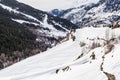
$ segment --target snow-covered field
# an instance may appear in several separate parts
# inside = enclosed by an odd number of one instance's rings
[[[78,29],[74,34],[76,38],[75,41],[71,41],[73,40],[71,39],[56,46],[51,49],[48,49],[48,50],[44,52],[26,59],[7,68],[0,71],[0,80],[108,80],[108,77],[102,72],[106,72],[110,74],[114,75],[114,76],[116,80],[120,80],[120,52],[119,54],[120,48],[120,40],[119,42],[120,36],[120,29],[114,29],[106,28],[100,27],[102,28],[98,28],[88,27],[90,28],[86,28]],[[111,38],[115,38],[115,40],[111,43],[112,45],[113,43],[114,47],[111,51],[106,54],[105,55],[107,44],[106,46],[103,40],[103,39],[110,40]],[[96,47],[92,49],[91,46],[93,42],[100,43],[101,45],[100,47]],[[81,46],[80,46],[80,42],[83,42],[87,45]],[[95,59],[92,59],[91,55],[94,53],[95,55]],[[81,54],[82,56],[78,58]],[[100,69],[103,68],[103,70]],[[104,61],[103,59],[104,56]]]

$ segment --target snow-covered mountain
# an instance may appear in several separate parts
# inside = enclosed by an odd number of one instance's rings
[[[10,18],[11,20],[19,23],[29,27],[33,32],[35,34],[38,36],[37,41],[44,41],[40,39],[43,37],[50,37],[48,38],[53,37],[54,39],[58,39],[60,37],[64,37],[66,35],[66,31],[67,32],[72,28],[77,28],[77,26],[65,19],[59,18],[60,17],[55,17],[43,11],[38,10],[31,7],[25,4],[17,2],[16,0],[1,0],[0,3],[0,10],[1,8],[0,14],[3,16]]]
[[[108,25],[114,23],[114,22],[119,20],[120,18],[120,0],[100,0],[96,3],[91,3],[83,5],[78,6],[80,7],[75,7],[67,9],[68,10],[63,9],[63,10],[56,9],[51,12],[51,14],[62,17],[69,20],[74,23],[81,27],[84,25],[88,26],[92,25],[93,26],[100,25],[98,24]]]
[[[67,9],[80,6],[80,5],[84,5],[90,3],[95,3],[99,1],[97,0],[58,0],[60,1],[54,0],[33,0],[35,1],[31,0],[16,0],[18,1],[29,5],[35,8],[45,11],[50,11],[54,9]]]
[[[0,0],[0,65],[1,63],[0,69],[1,69],[10,65],[14,63],[14,62],[18,62],[20,60],[28,57],[40,52],[47,50],[47,48],[50,48],[54,46],[62,40],[70,30],[74,28],[74,29],[79,28],[68,20],[57,17],[55,17],[51,15],[46,12],[39,10],[25,4],[17,2],[16,0]],[[15,51],[17,51],[17,55],[19,51],[20,52],[19,57],[13,56]],[[2,53],[4,56],[4,60],[2,55],[2,57],[1,58]],[[22,56],[20,56],[21,55],[22,53]],[[7,62],[7,66],[6,64]],[[16,53],[15,54],[16,56]],[[11,61],[13,62],[10,62]]]
[[[42,53],[29,58],[11,66],[7,68],[0,71],[0,79],[3,80],[48,80],[46,79],[53,80],[120,80],[120,60],[119,62],[120,56],[119,52],[120,48],[120,29],[113,29],[106,27],[102,27],[98,28],[88,27],[90,28],[86,28],[78,29],[74,34],[76,38],[75,41],[72,41],[71,39],[58,45],[57,46]]]
[[[41,10],[47,11],[47,12],[52,14],[52,15],[61,17],[69,20],[80,27],[85,26],[83,25],[90,26],[95,26],[100,24],[105,25],[103,26],[109,25],[120,19],[119,12],[120,14],[120,1],[118,0],[58,0],[60,1],[52,0],[35,0],[37,1],[29,0],[30,1],[26,0],[17,0],[20,2],[25,3],[34,7]],[[46,3],[47,5],[47,6],[45,5]]]
[[[31,1],[33,0],[0,0],[0,18],[4,22],[0,21],[0,27],[6,24],[4,23],[7,22],[11,22],[11,23],[19,26],[20,27],[25,27],[26,31],[29,30],[29,31],[37,36],[36,40],[38,43],[37,47],[41,46],[41,48],[45,47],[42,45],[47,45],[47,51],[42,52],[39,54],[30,57],[17,63],[15,61],[13,62],[17,64],[10,63],[13,64],[13,65],[4,69],[0,70],[0,80],[48,80],[46,79],[53,80],[120,80],[120,60],[119,62],[120,56],[119,52],[120,48],[120,28],[110,28],[108,25],[120,19],[119,13],[120,9],[120,1],[118,0],[82,0],[84,1],[78,0],[65,0],[57,1],[53,0],[49,1],[43,0],[37,0],[33,2]],[[2,67],[11,61],[7,61],[8,57],[10,56],[10,60],[14,59],[10,55],[2,55],[3,59],[0,60],[0,68],[2,64],[2,61],[5,61],[3,66]],[[73,24],[74,23],[81,27],[82,26],[83,28],[75,30],[77,31],[75,32],[71,32],[72,30],[70,29],[74,28],[73,30],[79,27]],[[53,14],[51,15],[44,11],[48,11],[49,12],[50,10],[54,10],[49,13]],[[64,37],[65,37],[67,32],[70,32],[65,39]],[[17,52],[12,54],[16,58],[17,56],[15,55],[18,51]],[[48,46],[54,48],[49,49]],[[21,32],[18,27],[18,32]],[[7,37],[7,41],[9,42],[10,41]],[[51,16],[55,15],[60,17]],[[120,25],[118,22],[117,27]],[[91,27],[85,27],[87,26],[93,26]],[[19,62],[19,58],[15,59],[18,60]],[[19,1],[23,3],[16,2]],[[108,27],[103,27],[106,25]],[[76,40],[73,40],[73,36],[74,38]],[[19,37],[23,37],[23,35],[21,36]],[[58,18],[61,17],[63,18]],[[67,19],[62,19],[65,18]],[[12,35],[11,33],[10,36]],[[54,47],[52,46],[55,45]],[[1,54],[0,57],[1,59]]]

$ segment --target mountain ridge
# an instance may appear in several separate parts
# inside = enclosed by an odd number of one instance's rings
[[[57,16],[68,20],[80,27],[85,26],[83,25],[90,26],[96,26],[102,24],[104,26],[109,26],[120,19],[119,13],[120,9],[119,3],[120,4],[119,0],[92,0],[93,1],[89,0],[82,0],[84,1],[77,0],[73,0],[75,1],[71,0],[72,1],[67,0],[64,1],[59,4],[67,5],[65,4],[70,3],[69,7],[67,8],[61,6],[61,8],[59,7],[55,7],[60,5],[52,4],[54,2],[58,3],[56,1],[52,0],[49,4],[49,5],[53,5],[51,9],[49,10],[42,8],[38,6],[36,7],[37,3],[30,3],[33,1],[28,2],[27,0],[26,1],[22,0],[17,0],[24,3],[25,3],[37,8],[38,9],[42,9],[55,16]],[[38,1],[36,0],[36,2],[40,3],[44,2],[44,4],[47,4],[48,1],[41,1],[43,0]],[[45,6],[43,7],[47,8],[46,6],[42,5],[40,6]]]
[[[112,24],[120,19],[119,13],[120,11],[120,5],[119,7],[120,1],[118,0],[100,0],[96,3],[93,3],[85,5],[84,5],[77,7],[72,8],[67,10],[64,10],[64,9],[60,11],[59,10],[55,13],[60,13],[57,15],[54,13],[54,10],[50,13],[57,16],[59,16],[69,20],[75,24],[76,24],[81,27],[85,25],[88,26],[96,26],[101,24],[103,25],[107,25],[107,26],[111,24]]]
[[[67,9],[71,8],[85,4],[91,3],[95,3],[99,0],[91,0],[93,1],[89,0],[81,0],[83,1],[79,0],[62,0],[58,1],[54,0],[48,0],[50,1],[46,0],[36,0],[35,2],[31,0],[27,1],[29,0],[16,0],[22,3],[28,4],[29,5],[37,9],[49,12],[50,11],[54,9],[58,9],[62,10],[63,9]],[[47,6],[45,5],[43,4],[47,4]],[[39,5],[40,3],[40,7]],[[57,4],[54,4],[55,3]]]

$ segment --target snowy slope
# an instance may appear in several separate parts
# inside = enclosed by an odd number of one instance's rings
[[[97,0],[16,0],[18,1],[29,5],[35,8],[45,11],[50,11],[54,9],[66,9],[75,7],[86,4],[91,3],[95,3],[99,1]]]
[[[108,80],[109,77],[104,73],[111,74],[112,74],[116,80],[120,80],[120,64],[119,66],[120,60],[119,62],[120,56],[119,52],[120,48],[120,33],[119,31],[120,29],[111,29],[106,27],[95,28],[91,27],[89,28],[78,29],[75,34],[74,34],[76,38],[75,41],[72,41],[71,39],[58,45],[51,49],[49,49],[46,51],[42,53],[29,58],[0,71],[0,80],[48,80],[46,79],[53,80]],[[105,41],[107,40],[109,41],[109,45],[114,45],[114,47],[111,51],[107,52],[109,50],[108,45]],[[97,47],[96,45],[93,49],[93,43],[98,43],[102,46]],[[80,46],[80,42],[83,42],[87,45],[81,46]],[[95,59],[92,59],[91,55],[94,53],[95,55]],[[113,38],[114,38],[114,40],[110,40]],[[78,58],[81,54],[82,56]]]

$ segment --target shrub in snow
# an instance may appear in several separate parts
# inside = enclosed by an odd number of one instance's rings
[[[77,57],[76,60],[81,59],[79,58],[83,57],[83,53]]]
[[[59,70],[58,68],[56,71],[56,75],[59,71]]]
[[[115,75],[105,72],[104,73],[108,78],[108,80],[116,80]]]
[[[94,49],[101,46],[100,43],[94,42],[93,42],[90,48],[93,49]]]
[[[80,42],[80,47],[82,47],[86,45],[86,43],[82,42]]]
[[[92,61],[93,60],[95,59],[95,55],[94,52],[93,52],[90,57],[91,57]]]
[[[68,66],[64,67],[66,68],[58,69],[57,68],[56,73],[57,75],[59,71],[62,70],[63,72],[71,70],[72,69]]]
[[[111,52],[114,47],[114,44],[109,44],[106,46],[105,53],[106,54],[108,53]]]
[[[0,69],[3,69],[4,68],[2,60],[0,60]]]
[[[75,37],[75,36],[73,36],[71,37],[74,42],[76,38]]]
[[[109,40],[110,38],[109,39],[110,35],[110,29],[108,27],[105,32],[105,40]]]
[[[100,70],[103,71],[103,61],[100,66]]]
[[[68,66],[62,69],[64,71],[62,72],[67,71],[72,69]]]
[[[119,21],[115,23],[112,27],[113,28],[111,29],[118,28],[120,27],[120,22]]]

